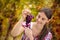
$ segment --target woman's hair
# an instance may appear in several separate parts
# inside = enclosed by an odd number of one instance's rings
[[[38,40],[43,40],[43,39],[50,30],[50,29],[47,28],[46,24],[45,24],[39,36],[38,35]],[[39,10],[39,12],[44,12],[48,19],[51,19],[52,15],[52,10],[48,8],[41,8],[43,9]]]
[[[44,12],[48,19],[51,19],[52,15],[52,10],[48,8],[41,8],[43,9],[39,10],[39,12]]]
[[[38,40],[43,40],[43,39],[46,35],[46,33],[47,35],[49,31],[50,31],[45,24],[42,30],[38,36]]]

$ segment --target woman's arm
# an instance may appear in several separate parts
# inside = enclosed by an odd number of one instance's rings
[[[11,34],[13,37],[17,36],[23,32],[24,31],[24,27],[22,27],[22,23],[24,20],[25,19],[21,18],[14,27],[11,32]]]
[[[25,9],[22,11],[22,15],[21,18],[14,27],[11,32],[11,35],[15,37],[16,36],[17,36],[23,32],[25,28],[21,26],[23,25],[22,24],[28,14],[30,14],[30,13],[29,9]]]

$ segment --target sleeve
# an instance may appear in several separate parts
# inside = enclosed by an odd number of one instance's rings
[[[51,40],[52,38],[52,33],[50,32],[45,36],[44,40]]]

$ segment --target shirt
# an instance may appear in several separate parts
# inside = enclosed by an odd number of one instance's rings
[[[51,40],[52,38],[52,33],[50,32],[49,31],[43,39],[44,40]],[[30,38],[26,37],[25,33],[22,37],[22,40],[30,40],[28,39]],[[31,30],[32,28],[33,22],[29,23],[29,26]],[[27,26],[26,25],[25,23],[26,22],[22,23],[23,27]],[[35,38],[33,39],[36,40],[39,38],[37,37]]]

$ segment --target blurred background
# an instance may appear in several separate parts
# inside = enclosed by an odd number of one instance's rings
[[[53,15],[51,20],[50,23],[52,26],[50,26],[53,36],[53,39],[51,40],[60,40],[60,0],[0,0],[0,40],[13,40],[14,39],[10,34],[11,31],[14,26],[20,18],[21,16],[22,10],[25,8],[29,8],[32,12],[32,14],[36,17],[37,14],[39,9],[45,7],[51,8],[53,11]],[[19,40],[22,34],[17,37],[15,38],[18,40]],[[35,17],[34,19],[31,21],[35,21]]]

